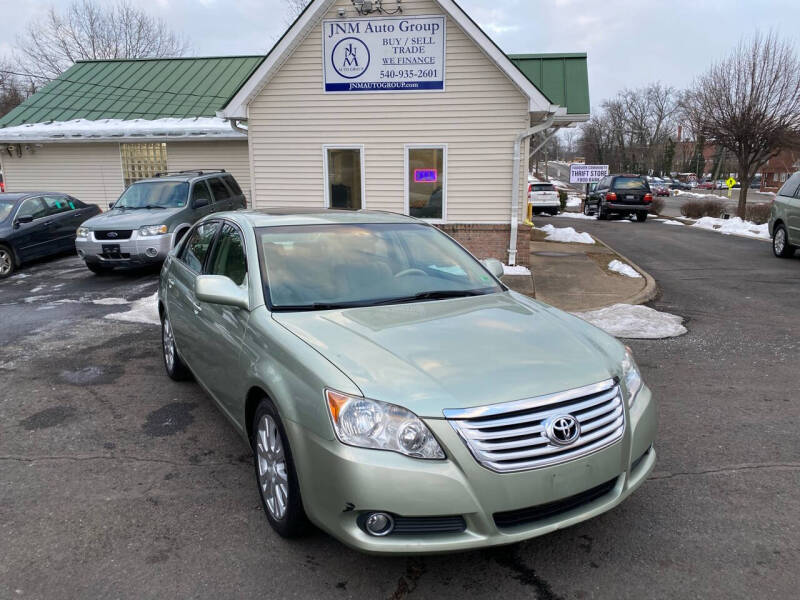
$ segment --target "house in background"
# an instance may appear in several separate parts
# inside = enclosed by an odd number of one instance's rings
[[[761,167],[760,171],[762,175],[760,192],[777,192],[778,190],[794,172],[800,171],[800,151],[782,150],[779,154],[768,161]]]
[[[45,188],[69,193],[85,201],[105,206],[131,182],[159,171],[198,168],[225,168],[236,177],[254,207],[376,209],[402,213],[428,221],[457,239],[480,258],[498,258],[509,264],[529,264],[529,229],[525,224],[529,151],[559,130],[590,118],[586,54],[506,55],[453,0],[410,0],[357,4],[349,0],[312,0],[267,56],[81,62],[0,120],[0,156],[8,191]]]
[[[217,117],[216,113],[263,60],[263,56],[80,61],[55,80],[0,119],[0,161],[7,191],[50,190],[68,193],[85,202],[104,206],[115,200],[129,183],[162,171],[202,168],[223,168],[233,174],[249,197],[250,173],[246,132],[235,130],[229,121]]]

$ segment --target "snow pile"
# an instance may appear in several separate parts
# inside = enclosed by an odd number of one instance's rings
[[[641,278],[642,276],[634,269],[631,266],[616,259],[611,261],[608,265],[608,269],[612,271],[631,278]]]
[[[568,195],[566,203],[567,208],[568,207],[577,207],[581,205],[582,201],[582,200],[579,196],[573,195]]]
[[[199,118],[163,118],[151,120],[141,119],[126,120],[118,119],[55,121],[44,123],[33,123],[4,128],[0,128],[0,140],[10,141],[62,139],[152,137],[172,137],[195,138],[202,137],[225,138],[246,138],[245,134],[234,131],[226,120],[215,117],[203,117]]]
[[[753,238],[769,240],[768,224],[763,224],[759,225],[751,222],[742,220],[740,217],[732,217],[729,219],[725,219],[710,217],[702,217],[690,226],[715,231],[727,235],[735,234]]]
[[[100,305],[122,305],[130,303],[126,299],[122,298],[117,298],[111,297],[113,298],[104,298],[92,300],[93,304]]]
[[[575,213],[569,212],[571,213],[560,213],[556,215],[553,215],[554,217],[571,218],[577,219],[596,220],[596,216],[588,216],[581,213]]]
[[[126,312],[108,314],[105,318],[109,319],[132,322],[160,325],[160,321],[157,304],[158,294],[154,293],[153,295],[132,302],[130,310]]]
[[[509,266],[503,263],[503,275],[530,275],[530,270],[526,267],[518,265],[516,266]]]
[[[594,241],[590,234],[584,232],[578,233],[573,227],[557,228],[550,224],[548,224],[540,228],[541,231],[547,234],[546,240],[558,242],[573,243],[594,244]]]
[[[582,319],[616,337],[640,339],[656,339],[679,336],[687,333],[687,329],[682,325],[683,317],[658,311],[642,305],[614,304],[615,305],[596,310],[573,314]]]
[[[683,196],[702,199],[709,199],[722,200],[725,196],[719,194],[707,193],[702,193],[692,192],[680,190],[674,190],[676,196]]]
[[[684,223],[681,222],[676,220],[663,220],[662,222],[667,225],[673,225],[684,226]]]

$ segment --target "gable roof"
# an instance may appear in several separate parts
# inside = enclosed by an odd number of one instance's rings
[[[241,86],[221,110],[217,114],[221,117],[231,119],[247,119],[247,106],[269,81],[309,33],[321,20],[336,0],[312,0],[270,51],[263,62]],[[446,14],[452,18],[464,31],[530,100],[530,112],[553,113],[558,109],[485,33],[454,0],[434,0]]]
[[[93,121],[112,119],[118,120],[213,117],[263,60],[264,55],[223,57],[107,60],[79,61],[59,77],[0,119],[0,128],[35,123],[74,121],[78,119]]]
[[[588,115],[590,111],[589,87],[588,80],[587,57],[586,52],[561,54],[513,54],[508,56],[524,74],[532,82],[554,103],[567,108],[567,115]]]

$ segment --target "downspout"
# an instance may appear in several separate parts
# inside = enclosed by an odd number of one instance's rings
[[[246,135],[248,134],[248,129],[240,126],[237,119],[230,119],[229,122],[232,129],[237,132]]]
[[[509,266],[514,266],[516,263],[517,230],[519,221],[519,197],[520,189],[519,180],[521,168],[521,149],[523,141],[541,131],[548,129],[553,123],[555,119],[555,113],[551,113],[544,121],[522,132],[515,138],[513,160],[512,179],[511,224],[510,239],[508,253],[509,254],[508,261]]]

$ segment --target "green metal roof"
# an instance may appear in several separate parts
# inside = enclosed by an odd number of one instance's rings
[[[0,119],[0,127],[55,121],[115,119],[141,119],[213,117],[264,59],[264,55],[221,57],[79,61],[59,77]]]
[[[583,53],[568,53],[566,54],[514,54],[508,56],[533,84],[554,104],[567,108],[567,114],[590,114],[590,105],[587,62],[587,55]]]

